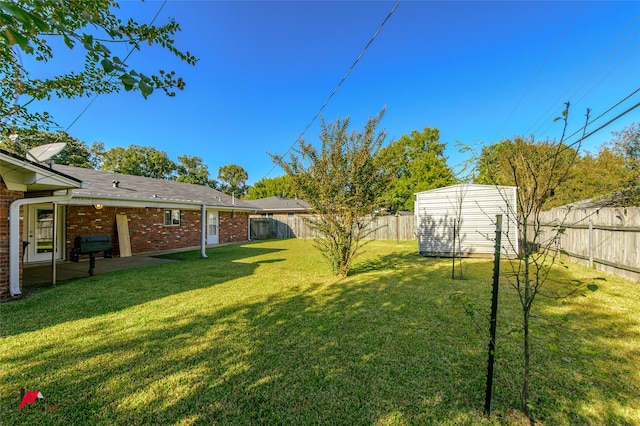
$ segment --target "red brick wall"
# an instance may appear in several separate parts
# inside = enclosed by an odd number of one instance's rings
[[[115,255],[119,255],[119,247],[116,224],[116,214],[127,214],[131,249],[133,254],[145,253],[201,246],[201,210],[181,210],[181,222],[179,226],[164,226],[164,208],[123,208],[106,206],[99,211],[92,206],[68,206],[66,217],[66,253],[69,260],[75,237],[90,235],[110,235]],[[230,212],[220,212],[219,216],[220,238],[220,243],[225,243],[231,241],[247,241],[247,214],[236,213],[233,219]]]
[[[248,241],[248,222],[249,213],[234,212],[236,213],[228,212],[219,212],[219,243],[225,243],[241,241]]]
[[[9,246],[9,214],[10,204],[15,200],[23,198],[23,192],[8,190],[3,180],[0,177],[0,301],[10,297],[9,282],[9,257],[10,253]],[[22,235],[22,220],[20,223],[20,235]],[[20,275],[20,282],[21,284],[22,275]],[[20,272],[22,270],[20,265]]]
[[[198,246],[200,242],[200,210],[181,210],[181,222],[179,226],[164,226],[164,209],[158,208],[137,208],[105,207],[99,210],[91,206],[68,206],[66,218],[66,251],[68,259],[76,236],[97,235],[110,235],[115,256],[119,254],[119,244],[116,223],[116,214],[123,214],[127,216],[131,249],[132,254],[152,252]]]

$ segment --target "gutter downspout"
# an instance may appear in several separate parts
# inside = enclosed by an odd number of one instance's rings
[[[206,207],[203,203],[201,206],[201,258],[204,259],[209,258],[206,254],[206,222],[207,220]]]
[[[20,207],[24,205],[47,203],[53,203],[70,200],[73,196],[73,191],[67,188],[67,193],[61,196],[40,197],[14,200],[10,205],[9,224],[10,228],[9,251],[10,262],[9,273],[9,287],[11,296],[16,298],[21,296],[20,283],[20,252],[19,248],[20,234]]]

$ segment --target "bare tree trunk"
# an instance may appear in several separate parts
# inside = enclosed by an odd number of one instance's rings
[[[533,423],[529,407],[529,387],[530,365],[530,332],[529,328],[530,318],[530,309],[531,305],[530,300],[531,296],[530,277],[530,263],[529,254],[527,253],[524,260],[525,264],[524,282],[525,286],[524,290],[523,309],[523,351],[524,365],[523,372],[522,395],[522,410],[529,420],[531,425]],[[525,250],[529,251],[529,246]]]

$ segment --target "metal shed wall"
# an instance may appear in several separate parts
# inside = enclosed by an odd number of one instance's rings
[[[457,217],[461,216],[460,231],[461,241],[456,241],[456,252],[468,256],[488,257],[494,253],[495,229],[495,219],[497,214],[501,214],[503,218],[502,253],[508,256],[515,256],[518,251],[518,236],[516,212],[516,187],[467,184],[460,184],[422,192],[416,194],[415,211],[417,221],[419,253],[426,256],[451,256],[453,248],[453,226]]]

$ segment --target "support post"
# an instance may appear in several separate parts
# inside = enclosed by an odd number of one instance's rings
[[[490,326],[490,334],[489,351],[485,399],[485,405],[484,409],[487,416],[490,415],[492,391],[493,369],[494,368],[496,331],[498,300],[498,295],[500,267],[501,242],[502,224],[502,215],[496,215],[496,236],[494,260],[492,299]]]
[[[589,231],[588,229],[589,234],[588,236],[589,242],[588,240],[589,248],[588,246],[589,254],[589,268],[593,270],[593,224],[592,219],[589,219],[588,226],[589,224]]]
[[[56,202],[53,202],[53,216],[52,220],[53,224],[52,235],[52,253],[51,276],[51,282],[52,286],[56,285],[57,278],[56,261],[56,255],[58,242],[57,241],[58,235],[57,237],[58,219],[57,210],[58,210]]]

